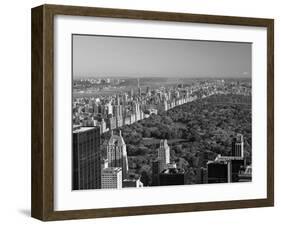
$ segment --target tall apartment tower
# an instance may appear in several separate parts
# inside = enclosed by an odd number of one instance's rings
[[[133,111],[133,112],[135,115],[135,121],[137,121],[141,119],[140,108],[139,102],[138,104],[135,100],[132,105]]]
[[[165,169],[167,168],[167,164],[170,163],[170,149],[167,143],[167,142],[166,138],[165,140],[160,140],[160,146],[158,150],[159,169],[160,173]]]
[[[232,156],[236,157],[240,157],[243,158],[244,156],[244,144],[243,135],[241,134],[237,134],[235,138],[233,138],[232,143]]]
[[[130,94],[131,99],[134,95],[134,91],[131,87]]]
[[[101,188],[104,189],[121,189],[122,187],[122,169],[119,167],[110,167],[102,169],[101,176]]]
[[[116,103],[117,102],[114,107],[114,115],[116,118],[116,125],[117,129],[118,127],[122,127],[123,125],[123,115],[122,117],[123,111],[123,107],[124,106],[120,105],[120,99],[118,95],[117,99]]]
[[[100,127],[76,127],[73,133],[72,163],[72,190],[91,189],[101,189],[101,162],[100,139]]]
[[[113,107],[111,103],[111,101],[105,105],[106,109],[106,111],[107,115],[113,114]]]
[[[111,167],[118,167],[122,168],[122,179],[126,179],[126,178],[128,174],[128,160],[127,156],[126,145],[122,136],[121,131],[119,131],[119,137],[118,135],[114,135],[112,130],[112,132],[111,136],[108,142],[107,148],[107,152],[108,166]]]
[[[140,96],[142,92],[141,90],[139,78],[137,78],[137,82],[138,92],[139,97]]]

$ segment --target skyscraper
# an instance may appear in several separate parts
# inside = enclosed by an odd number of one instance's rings
[[[109,114],[107,119],[108,123],[109,130],[114,130],[116,127],[116,117],[110,114]]]
[[[214,161],[210,161],[207,163],[208,179],[208,183],[222,183],[239,182],[239,177],[240,171],[244,169],[245,165],[245,161],[243,158],[235,156],[222,156],[218,155]]]
[[[243,159],[232,159],[234,160],[230,160],[231,172],[231,182],[239,182],[239,175],[242,170],[244,170],[245,166],[245,160]]]
[[[170,161],[170,149],[167,143],[167,142],[166,138],[165,140],[160,140],[160,146],[158,150],[159,169],[160,173],[161,172],[168,167],[167,166],[167,165]]]
[[[140,106],[138,102],[134,101],[132,104],[132,111],[134,115],[135,113],[135,121],[137,121],[141,119],[140,112]]]
[[[97,120],[97,125],[100,129],[100,133],[102,134],[108,131],[108,128],[106,127],[106,123],[103,117],[102,120],[101,118],[98,122]]]
[[[243,158],[244,156],[244,142],[243,135],[241,134],[237,134],[235,138],[233,138],[232,143],[232,156],[239,157]]]
[[[110,167],[102,169],[101,174],[101,188],[104,189],[121,189],[122,187],[122,169],[119,167]]]
[[[106,111],[107,115],[113,114],[113,107],[111,103],[111,101],[105,105],[106,109],[107,113]]]
[[[239,177],[241,170],[245,169],[246,163],[246,162],[244,158],[244,144],[243,135],[238,133],[234,139],[233,137],[232,144],[231,156],[224,156],[218,155],[214,161],[210,161],[207,163],[208,179],[208,183],[220,183],[239,182]]]
[[[208,179],[208,183],[226,183],[231,182],[230,167],[230,162],[226,161],[211,161],[207,163],[207,169]]]
[[[101,188],[101,162],[100,139],[100,127],[75,127],[75,130],[73,132],[72,165],[72,190],[89,189],[97,189]]]
[[[141,96],[141,89],[139,79],[138,77],[137,81],[138,91],[138,95]]]
[[[173,185],[184,185],[186,181],[185,172],[182,168],[178,168],[177,169],[176,164],[169,164],[166,169],[162,171],[159,175],[159,184],[160,186]]]
[[[149,96],[151,96],[151,88],[149,87],[147,87],[146,91],[146,95]]]
[[[117,127],[122,127],[123,125],[123,118],[122,113],[123,115],[123,109],[121,104],[120,106],[120,100],[118,95],[117,100],[117,102],[115,106],[114,107],[114,115],[116,118],[116,127],[119,128]]]
[[[158,158],[156,161],[155,159],[152,163],[152,186],[159,186],[159,182],[160,166]]]
[[[112,134],[108,142],[107,149],[107,155],[108,163],[109,167],[121,167],[122,169],[122,176],[124,180],[127,176],[128,172],[128,161],[127,156],[126,145],[123,138],[120,129],[119,133],[119,137],[118,135],[114,135],[112,130]]]
[[[134,95],[134,91],[131,87],[130,92],[130,96],[132,99]]]

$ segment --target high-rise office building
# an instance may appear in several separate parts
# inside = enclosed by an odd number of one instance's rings
[[[184,185],[186,182],[186,177],[184,169],[180,168],[177,168],[175,164],[169,164],[166,169],[162,171],[159,175],[159,184],[160,186],[173,185]]]
[[[116,125],[117,129],[118,127],[122,127],[123,125],[123,108],[121,104],[120,106],[120,101],[118,96],[117,101],[117,105],[114,105],[114,115],[116,118]]]
[[[244,156],[244,142],[243,135],[241,134],[237,134],[235,138],[233,138],[232,143],[232,156],[239,157],[243,158]]]
[[[102,169],[101,174],[101,188],[104,189],[121,189],[122,187],[122,169],[119,167],[110,167]]]
[[[72,159],[72,190],[89,189],[97,189],[101,188],[101,162],[100,139],[100,131],[99,127],[76,127],[73,131],[73,136]]]
[[[151,96],[151,89],[152,88],[148,87],[146,89],[146,94],[147,96]]]
[[[239,182],[239,175],[241,171],[245,169],[245,160],[243,159],[234,159],[230,161],[231,165],[231,182]]]
[[[231,182],[230,169],[230,162],[226,161],[211,161],[207,163],[207,167],[208,183],[226,183]]]
[[[110,101],[109,103],[108,103],[105,105],[106,109],[106,114],[108,115],[113,114],[113,107]]]
[[[97,125],[100,129],[100,133],[102,134],[108,131],[109,130],[106,125],[106,123],[103,117],[102,120],[101,118],[98,122],[97,120]]]
[[[109,114],[107,120],[107,122],[109,130],[114,130],[116,127],[116,117],[111,114]]]
[[[114,135],[112,130],[112,133],[107,145],[107,152],[108,166],[111,167],[121,167],[122,169],[122,176],[124,180],[127,176],[128,172],[128,160],[127,156],[126,145],[123,138],[120,129],[119,134],[120,135]]]
[[[222,156],[218,155],[216,159],[214,161],[210,161],[207,163],[208,179],[208,183],[224,183],[235,182],[239,182],[239,176],[240,172],[244,169],[245,163],[244,159],[240,157],[230,156]]]
[[[218,155],[214,161],[210,161],[207,163],[208,179],[208,183],[220,183],[239,182],[239,177],[240,173],[244,170],[246,166],[246,162],[244,156],[244,144],[243,135],[238,133],[234,139],[233,137],[232,144],[231,156],[224,156]]]
[[[137,80],[138,94],[140,97],[142,92],[141,90],[139,78]]]
[[[161,173],[165,168],[166,170],[167,166],[167,165],[170,161],[170,149],[167,143],[167,142],[166,138],[165,140],[160,140],[160,146],[158,150],[159,169]]]
[[[132,98],[134,95],[134,91],[131,87],[130,92],[130,97]]]
[[[160,163],[158,159],[156,161],[155,159],[152,163],[152,186],[159,186],[159,181],[160,167]]]
[[[93,109],[94,115],[97,115],[99,112],[99,106],[97,102],[93,101],[92,105]]]
[[[134,101],[132,105],[132,110],[134,111],[132,111],[135,116],[135,121],[137,121],[141,119],[140,112],[140,106],[138,102]]]

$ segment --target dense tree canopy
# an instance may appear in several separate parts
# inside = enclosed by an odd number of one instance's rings
[[[157,115],[152,115],[148,118],[137,122],[133,124],[122,127],[122,133],[127,147],[127,151],[129,158],[129,166],[131,171],[140,175],[143,182],[146,185],[151,183],[151,168],[152,162],[157,156],[157,149],[159,146],[160,139],[167,139],[171,151],[171,160],[177,163],[178,166],[184,168],[187,173],[189,183],[195,183],[196,168],[205,167],[208,160],[213,160],[218,154],[225,155],[229,155],[231,150],[231,143],[233,136],[237,133],[242,133],[244,136],[244,143],[245,155],[249,163],[251,160],[251,106],[249,103],[236,103],[236,97],[240,100],[241,96],[235,95],[223,95],[223,102],[221,102],[222,95],[218,96],[213,96],[185,104],[174,108],[166,112],[162,112]]]

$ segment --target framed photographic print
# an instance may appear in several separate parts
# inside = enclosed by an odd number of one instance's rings
[[[237,17],[115,9],[52,5],[43,5],[32,9],[32,216],[43,221],[121,216],[270,206],[274,204],[274,21],[270,19]]]

